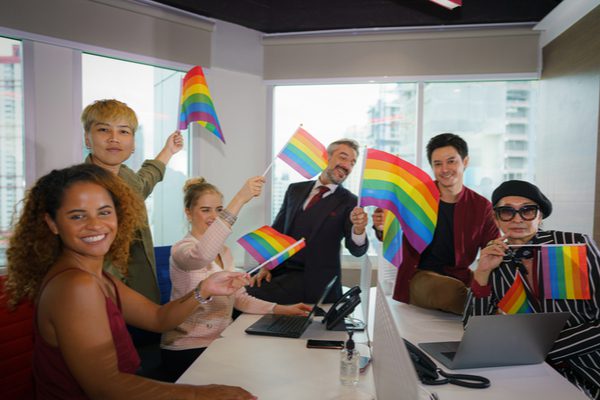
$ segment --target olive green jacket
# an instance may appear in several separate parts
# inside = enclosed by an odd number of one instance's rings
[[[145,226],[135,232],[135,237],[131,244],[127,277],[121,274],[107,261],[104,268],[123,281],[126,285],[135,290],[154,302],[160,305],[160,293],[157,280],[153,241],[146,211],[145,209]],[[157,183],[163,180],[166,167],[163,162],[156,160],[145,160],[140,169],[136,172],[125,165],[121,164],[118,175],[137,193],[145,199],[149,196]],[[85,161],[91,164],[91,159],[88,155]]]

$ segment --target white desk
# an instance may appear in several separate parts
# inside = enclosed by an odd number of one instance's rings
[[[372,332],[375,357],[357,387],[344,387],[339,382],[339,350],[306,349],[306,338],[345,340],[345,332],[326,331],[323,325],[313,323],[300,339],[293,339],[248,335],[243,331],[260,316],[242,315],[223,332],[222,338],[216,340],[180,378],[178,383],[201,384],[224,384],[242,387],[254,394],[261,400],[313,400],[373,400],[377,384],[377,400],[413,400],[427,398],[424,391],[409,388],[416,378],[409,360],[399,360],[398,352],[403,349],[398,342],[399,334],[412,342],[460,340],[463,332],[460,317],[440,312],[423,309],[394,301],[388,296],[381,296],[378,300],[375,314],[376,322],[388,321],[379,328],[386,332]],[[469,389],[453,385],[423,386],[429,391],[437,393],[441,400],[522,400],[587,400],[584,395],[546,363],[536,365],[466,370],[460,372],[482,375],[490,379],[493,385],[485,390]],[[362,353],[365,345],[356,345]],[[369,312],[371,323],[374,313]],[[374,371],[378,371],[377,377],[372,376]],[[378,287],[378,293],[384,293]],[[361,341],[360,334],[357,343]]]
[[[458,370],[453,372],[481,375],[491,380],[491,387],[486,389],[469,389],[450,384],[438,386],[423,386],[429,391],[436,392],[441,400],[461,400],[478,399],[519,400],[523,399],[532,400],[537,399],[544,400],[587,399],[586,396],[546,363],[532,365]],[[437,311],[423,309],[395,301],[389,296],[385,296],[385,301],[378,304],[376,319],[384,315],[379,312],[390,312],[387,317],[391,319],[401,335],[415,345],[420,342],[460,340],[463,332],[461,317]],[[379,400],[389,400],[379,395],[381,391],[378,386],[377,391]],[[376,354],[379,343],[374,341],[373,346]],[[373,363],[377,363],[377,356],[374,356]],[[438,364],[442,369],[448,370],[445,366]],[[398,399],[398,395],[393,398]]]
[[[295,339],[248,335],[243,330],[260,317],[244,314],[239,317],[223,333],[223,337],[213,342],[208,348],[180,378],[177,383],[202,384],[224,384],[243,387],[261,400],[304,400],[308,399],[327,400],[367,400],[374,399],[374,387],[371,367],[362,375],[358,385],[354,387],[347,387],[340,384],[339,379],[340,350],[328,349],[306,349],[306,338],[345,340],[345,332],[333,331],[326,331],[321,323],[313,323],[300,339]],[[357,344],[358,350],[365,350],[363,346]]]

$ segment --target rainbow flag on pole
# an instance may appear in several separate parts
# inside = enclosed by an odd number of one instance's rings
[[[390,211],[384,210],[385,215],[382,246],[383,252],[383,257],[392,264],[397,267],[399,267],[402,261],[402,231],[397,218]]]
[[[520,272],[517,272],[516,278],[513,284],[506,293],[505,295],[498,304],[499,310],[506,314],[531,313],[533,311],[528,303],[525,289]]]
[[[308,179],[312,178],[324,170],[327,165],[327,151],[324,145],[322,144],[305,130],[300,126],[277,156],[284,161],[298,172],[304,177]]]
[[[291,237],[280,233],[271,227],[266,225],[258,229],[243,236],[237,241],[254,259],[260,263],[259,267],[266,267],[271,270],[305,247],[305,242],[304,238],[297,241]]]
[[[584,243],[579,245],[569,245],[543,246],[541,250],[544,290],[544,297],[547,299],[582,299],[589,300],[591,297],[589,285],[589,280],[587,260],[587,247]]]
[[[196,122],[204,127],[215,135],[225,144],[225,140],[222,131],[203,71],[200,66],[195,66],[187,73],[183,79],[180,106],[179,129],[187,129],[190,123]]]
[[[360,193],[360,206],[366,206],[373,205],[391,211],[399,221],[403,233],[412,246],[420,253],[424,250],[432,240],[437,221],[438,213],[439,192],[435,184],[426,173],[414,165],[386,152],[374,149],[368,149],[366,155]]]

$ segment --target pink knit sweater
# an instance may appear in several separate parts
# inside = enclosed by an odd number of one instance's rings
[[[212,274],[223,270],[215,261],[220,254],[225,270],[234,271],[233,258],[229,249],[224,243],[227,238],[231,233],[231,229],[218,217],[209,227],[202,237],[198,239],[188,233],[183,239],[172,246],[170,261],[170,276],[172,284],[171,300],[179,299],[194,289],[200,281]],[[161,341],[161,347],[166,349],[177,350],[206,347],[214,340],[218,338],[223,330],[232,322],[231,313],[234,306],[239,310],[246,313],[263,314],[272,313],[275,304],[255,298],[247,294],[245,288],[241,289],[231,296],[213,296],[212,301],[201,306],[181,324],[176,328],[163,334]]]

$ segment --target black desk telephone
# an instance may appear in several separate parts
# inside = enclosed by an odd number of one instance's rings
[[[353,312],[354,308],[361,302],[360,295],[361,291],[358,286],[354,286],[342,295],[331,307],[323,318],[322,322],[326,324],[326,329],[331,330],[339,324],[341,323],[345,331],[344,318]]]
[[[423,384],[430,385],[439,385],[448,383],[469,388],[473,388],[482,389],[490,386],[490,381],[486,378],[481,376],[464,374],[450,374],[437,367],[437,366],[424,352],[407,340],[403,339],[419,379]]]

